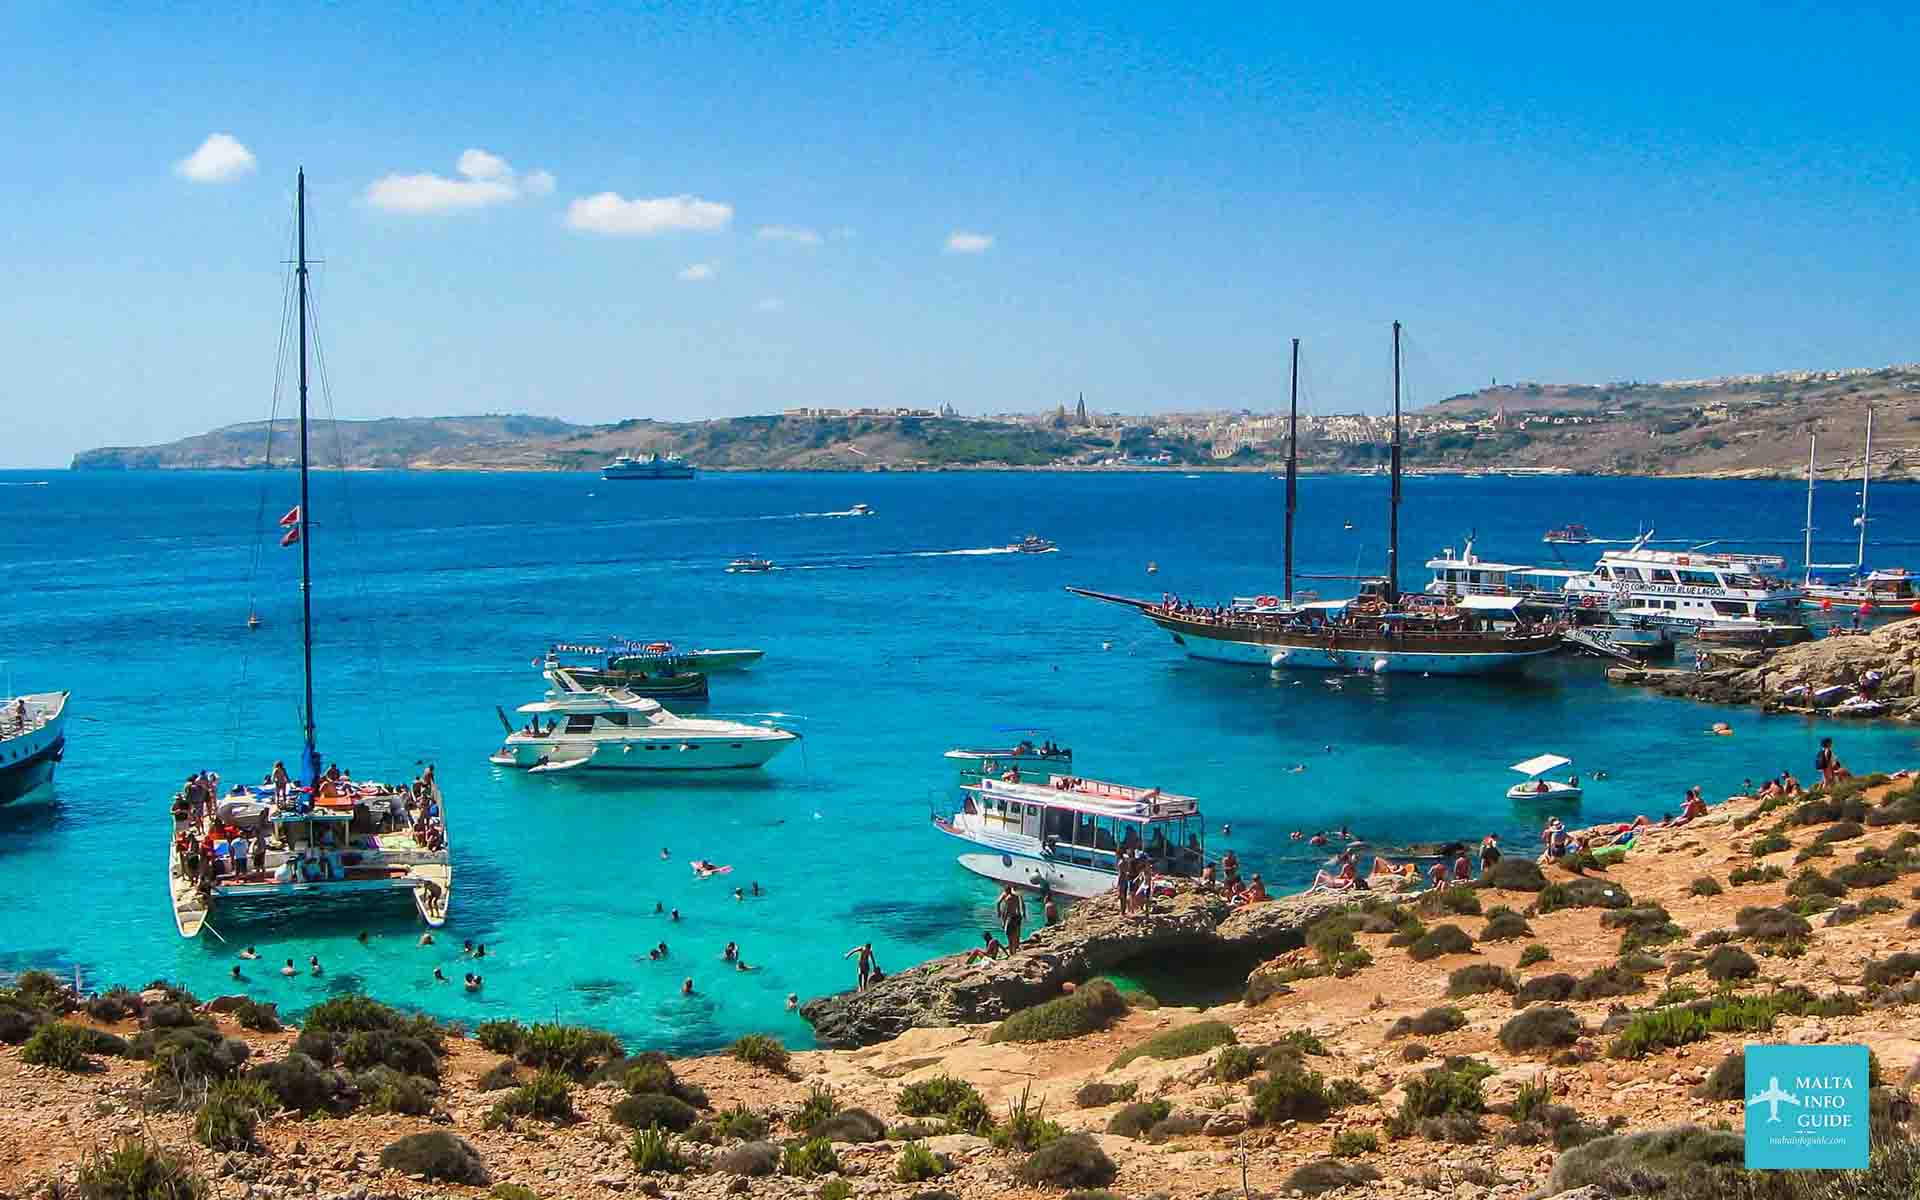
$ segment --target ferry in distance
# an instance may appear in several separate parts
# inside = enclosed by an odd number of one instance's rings
[[[656,454],[639,457],[621,455],[602,468],[602,479],[607,480],[685,480],[695,478],[697,469],[676,454]]]

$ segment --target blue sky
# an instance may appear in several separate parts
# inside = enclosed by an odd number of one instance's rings
[[[1094,409],[1284,405],[1287,338],[1304,338],[1311,403],[1320,410],[1378,410],[1387,402],[1387,322],[1407,322],[1412,399],[1425,402],[1498,379],[1647,379],[1920,360],[1920,93],[1915,6],[1611,6],[1568,17],[1555,5],[1197,6],[433,5],[92,6],[15,0],[0,22],[0,465],[58,465],[88,445],[146,443],[267,414],[294,168],[307,167],[318,304],[339,416],[527,411],[585,421],[766,412],[797,404],[954,404],[964,411],[1037,410],[1085,392]],[[245,148],[191,158],[216,133]]]

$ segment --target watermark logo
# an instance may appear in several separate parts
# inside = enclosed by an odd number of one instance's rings
[[[1865,1169],[1869,1163],[1869,1059],[1867,1047],[1856,1045],[1803,1046],[1750,1044],[1745,1049],[1746,1165],[1754,1169]]]

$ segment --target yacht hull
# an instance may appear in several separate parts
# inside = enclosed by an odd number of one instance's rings
[[[498,766],[531,769],[553,763],[569,764],[569,769],[600,771],[710,771],[760,768],[797,739],[791,735],[775,738],[677,740],[670,738],[619,740],[556,737],[535,739],[516,734],[491,761]]]
[[[1190,657],[1212,661],[1284,669],[1349,671],[1446,675],[1475,675],[1522,671],[1530,660],[1554,652],[1558,641],[1550,638],[1514,638],[1515,649],[1504,651],[1450,651],[1440,647],[1398,645],[1375,638],[1328,640],[1261,641],[1241,640],[1225,633],[1206,633],[1191,627],[1173,628],[1157,620]]]

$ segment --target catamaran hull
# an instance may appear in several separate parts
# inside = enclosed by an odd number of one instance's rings
[[[1201,635],[1188,630],[1169,631],[1172,638],[1191,658],[1280,669],[1323,670],[1444,675],[1475,675],[1522,671],[1530,660],[1552,653],[1556,647],[1551,643],[1535,646],[1530,643],[1513,651],[1453,653],[1324,644],[1289,645],[1251,642]]]

